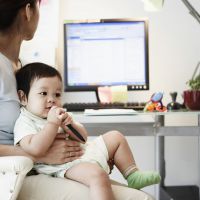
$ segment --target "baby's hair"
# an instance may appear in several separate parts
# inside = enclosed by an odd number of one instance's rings
[[[17,90],[22,90],[25,94],[27,98],[32,84],[35,79],[46,78],[50,77],[54,77],[57,76],[62,82],[62,78],[59,72],[54,68],[46,64],[38,62],[34,62],[26,65],[16,72]]]

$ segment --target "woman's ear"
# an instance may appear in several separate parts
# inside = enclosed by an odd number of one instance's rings
[[[30,3],[28,3],[25,8],[25,12],[27,20],[28,21],[30,21],[32,13],[30,12],[32,12],[31,9]]]
[[[27,98],[24,92],[25,91],[19,90],[18,91],[18,97],[19,95],[20,102],[22,106],[26,106],[27,104]]]

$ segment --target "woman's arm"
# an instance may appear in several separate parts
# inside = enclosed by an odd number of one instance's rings
[[[17,146],[9,145],[1,145],[0,143],[0,156],[24,156],[28,157],[34,161],[35,161],[35,158],[32,156],[26,153],[24,150]]]
[[[45,156],[41,157],[34,157],[29,154],[28,154],[21,148],[17,146],[9,145],[0,145],[0,156],[24,156],[28,157],[34,161],[35,162],[39,162],[49,164],[61,164],[72,161],[82,156],[83,152],[79,142],[69,140],[65,140],[65,138],[63,134],[61,134],[57,136],[52,145],[47,152]]]

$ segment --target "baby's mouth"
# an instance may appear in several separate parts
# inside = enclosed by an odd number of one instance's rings
[[[52,106],[48,107],[45,107],[47,108],[45,109],[49,111],[50,110]]]

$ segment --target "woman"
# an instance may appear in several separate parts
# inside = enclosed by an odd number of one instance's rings
[[[0,156],[11,156],[23,155],[29,157],[36,162],[43,162],[49,164],[59,164],[73,160],[83,154],[78,143],[70,140],[66,141],[65,138],[57,137],[50,149],[44,158],[34,158],[24,152],[19,148],[13,146],[13,128],[15,121],[19,114],[19,101],[16,90],[15,71],[22,67],[19,61],[19,53],[22,41],[25,40],[29,40],[33,37],[37,27],[39,18],[39,6],[40,0],[0,0],[0,117]],[[27,176],[24,181],[19,197],[20,200],[52,200],[77,199],[87,200],[89,199],[88,188],[81,184],[68,180],[50,177],[45,175],[38,175],[34,176]],[[139,200],[149,200],[152,198],[140,191],[117,185],[113,185],[113,190],[116,200],[136,199]]]

